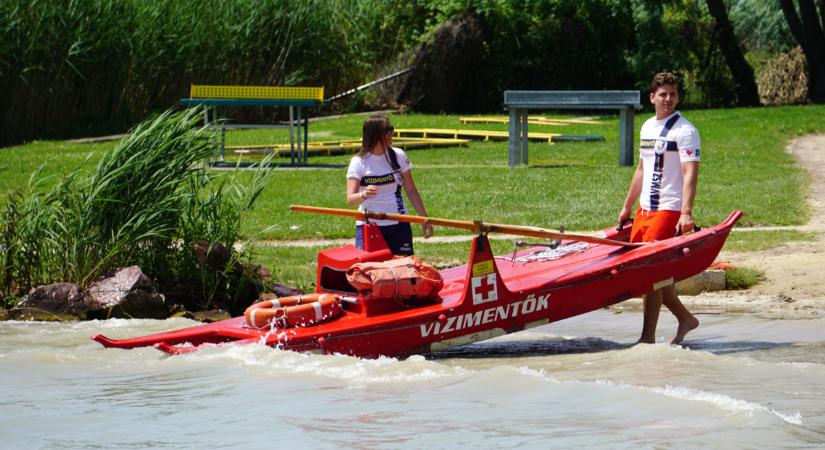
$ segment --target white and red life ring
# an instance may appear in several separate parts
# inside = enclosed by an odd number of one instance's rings
[[[315,294],[293,296],[259,302],[248,307],[245,311],[245,318],[248,325],[255,328],[267,328],[274,322],[278,328],[287,327],[312,325],[338,316],[342,312],[340,296],[330,294]]]

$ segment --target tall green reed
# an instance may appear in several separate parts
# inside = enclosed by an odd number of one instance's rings
[[[33,176],[27,196],[20,193],[10,196],[0,228],[3,232],[0,256],[0,293],[19,295],[36,285],[59,281],[74,281],[85,287],[102,274],[123,266],[138,265],[166,289],[174,290],[176,285],[189,284],[177,292],[192,292],[194,296],[180,300],[194,306],[238,302],[237,293],[248,281],[249,274],[230,270],[245,256],[232,249],[227,271],[216,271],[198,264],[193,247],[196,242],[221,243],[231,250],[238,239],[241,218],[253,206],[265,183],[267,171],[259,170],[247,181],[236,173],[220,176],[210,171],[204,163],[212,154],[213,148],[209,133],[195,128],[200,117],[195,109],[178,113],[166,112],[137,126],[127,137],[101,159],[92,175],[82,178],[75,170],[45,193],[38,191],[38,176]]]
[[[169,108],[188,95],[189,84],[302,85],[324,85],[329,93],[341,92],[371,78],[371,70],[405,47],[410,31],[386,23],[395,17],[396,4],[379,0],[238,0],[227,2],[192,0],[131,0],[113,1],[91,0],[6,0],[0,3],[0,102],[0,146],[35,137],[54,137],[111,131],[144,118],[149,112]],[[247,108],[238,113],[271,114]]]

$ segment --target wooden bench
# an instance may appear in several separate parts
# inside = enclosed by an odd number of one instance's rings
[[[509,154],[508,163],[511,168],[519,164],[528,165],[528,141],[527,137],[528,113],[530,109],[546,110],[551,109],[615,109],[620,111],[619,165],[632,167],[634,158],[634,109],[640,109],[640,91],[504,91],[504,105],[509,111]]]
[[[433,137],[446,137],[456,139],[472,139],[486,141],[508,139],[508,132],[502,131],[476,130],[454,129],[416,128],[398,128],[394,130],[397,137],[410,137],[419,136],[424,138]],[[553,138],[560,136],[559,134],[551,133],[540,133],[534,132],[529,134],[528,138],[535,141],[551,143]]]
[[[225,129],[252,128],[288,128],[290,136],[290,152],[292,164],[307,164],[308,116],[302,109],[321,104],[323,100],[323,87],[246,86],[212,85],[194,85],[190,86],[190,97],[181,99],[180,104],[191,106],[202,106],[204,113],[204,125],[210,127],[216,127],[220,130],[219,161],[223,162],[225,151]],[[289,124],[231,124],[218,120],[217,108],[221,106],[229,107],[266,106],[282,107],[289,107]],[[210,106],[213,110],[211,121],[209,114]]]

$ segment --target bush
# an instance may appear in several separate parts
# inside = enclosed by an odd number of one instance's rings
[[[85,287],[99,276],[119,267],[139,265],[147,275],[160,282],[162,288],[171,289],[178,283],[186,283],[193,298],[184,299],[202,306],[237,301],[236,294],[247,281],[244,273],[235,270],[237,259],[244,257],[233,250],[225,269],[217,271],[198,264],[193,247],[198,241],[219,242],[229,249],[237,242],[242,215],[252,208],[264,185],[266,172],[259,170],[248,184],[238,183],[235,173],[216,180],[203,163],[212,155],[210,135],[192,129],[200,119],[197,111],[193,109],[179,113],[167,112],[136,127],[129,136],[103,157],[92,175],[82,179],[75,170],[47,192],[40,192],[41,179],[34,173],[27,195],[16,193],[10,196],[3,217],[2,251],[0,257],[0,293],[9,298],[26,292],[34,286],[60,281],[74,281]]]
[[[766,105],[801,103],[806,102],[808,97],[806,60],[800,46],[788,52],[780,54],[766,62],[758,72],[756,78],[761,102]]]

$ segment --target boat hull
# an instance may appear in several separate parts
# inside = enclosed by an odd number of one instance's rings
[[[399,357],[424,353],[486,339],[569,318],[640,296],[701,272],[713,263],[733,226],[743,214],[736,210],[721,224],[694,233],[636,247],[625,247],[565,241],[556,249],[531,248],[506,257],[495,257],[485,234],[474,238],[468,264],[442,271],[444,286],[432,303],[411,308],[390,299],[377,300],[360,297],[342,278],[346,269],[357,262],[390,258],[380,237],[368,242],[366,252],[347,245],[319,253],[317,291],[335,293],[347,297],[342,315],[332,320],[311,326],[276,329],[257,329],[246,326],[243,317],[135,338],[115,340],[98,334],[92,338],[106,347],[125,348],[153,346],[169,354],[187,353],[206,345],[260,343],[287,350],[343,354],[369,358],[381,356]],[[629,229],[605,229],[605,238],[626,239]]]

